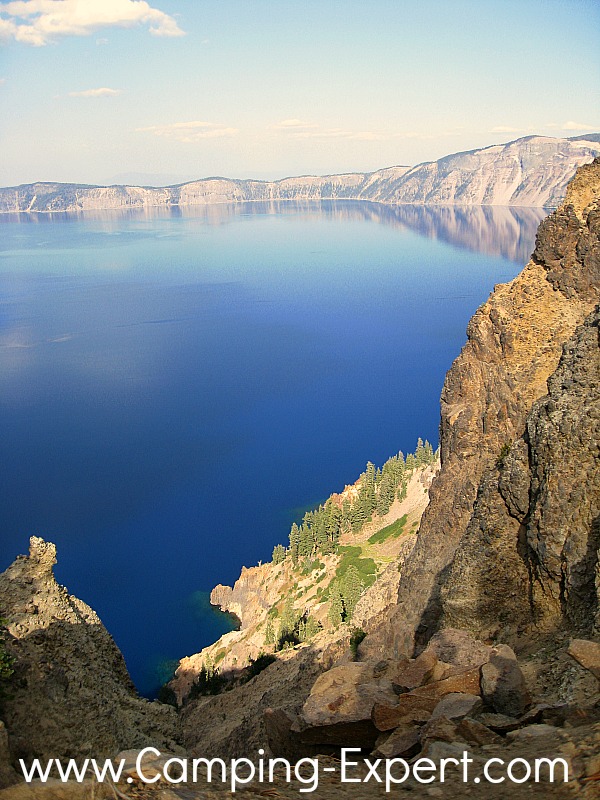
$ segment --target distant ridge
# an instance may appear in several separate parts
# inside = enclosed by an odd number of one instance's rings
[[[567,138],[528,136],[507,143],[449,155],[438,160],[413,166],[393,166],[370,173],[348,173],[336,175],[291,177],[276,181],[243,180],[214,177],[163,187],[145,187],[124,185],[102,186],[42,182],[0,189],[0,213],[43,212],[80,212],[92,210],[162,208],[211,205],[219,203],[322,200],[363,200],[391,204],[450,205],[479,205],[555,207],[564,199],[566,187],[578,166],[592,161],[600,152],[600,133]]]

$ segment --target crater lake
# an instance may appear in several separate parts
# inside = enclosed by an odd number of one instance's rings
[[[137,688],[150,697],[167,677],[175,660],[197,651],[231,628],[231,619],[209,606],[208,593],[216,583],[233,583],[242,568],[270,559],[274,544],[287,542],[290,523],[359,476],[368,460],[378,465],[400,450],[412,452],[419,436],[437,446],[439,397],[446,371],[464,343],[467,321],[496,284],[514,278],[531,253],[542,209],[390,207],[349,201],[312,203],[248,204],[124,213],[0,215],[0,535],[3,569],[28,547],[28,537],[35,534],[58,544],[57,579],[95,609],[123,652]]]

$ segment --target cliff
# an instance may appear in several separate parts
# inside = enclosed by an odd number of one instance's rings
[[[51,183],[36,183],[0,189],[0,213],[41,212],[80,212],[93,210],[132,209],[203,206],[222,203],[355,199],[391,204],[523,206],[538,207],[555,206],[563,199],[567,184],[578,166],[592,160],[600,151],[596,134],[588,138],[560,139],[537,136],[526,137],[509,143],[456,154],[412,167],[396,166],[369,173],[352,173],[319,177],[311,176],[292,177],[272,182],[214,177],[169,187],[103,186]]]
[[[151,745],[168,750],[176,749],[179,736],[177,717],[172,707],[139,699],[130,679],[121,653],[93,610],[57,583],[53,575],[56,553],[55,546],[32,536],[29,556],[20,556],[0,577],[0,609],[6,628],[5,641],[7,650],[15,659],[14,671],[2,707],[2,717],[8,731],[12,759],[76,757],[85,755],[110,756],[123,749]]]
[[[504,450],[523,437],[531,407],[548,391],[548,379],[557,370],[563,346],[592,311],[600,296],[598,234],[599,230],[600,160],[582,169],[570,189],[564,204],[540,226],[534,257],[512,283],[497,286],[487,302],[475,314],[468,325],[468,341],[447,375],[442,394],[440,433],[442,468],[430,491],[431,500],[423,518],[417,545],[405,564],[398,594],[398,606],[387,623],[367,645],[373,653],[411,653],[415,645],[422,646],[441,623],[445,613],[439,593],[451,574],[456,553],[470,525],[474,526],[475,503],[486,481],[497,482],[497,462]],[[498,614],[517,620],[529,605],[527,586],[533,591],[534,577],[524,572],[505,591],[503,612],[495,583],[486,587]],[[514,557],[526,562],[529,556],[522,552]],[[513,528],[510,541],[516,547]],[[455,591],[471,591],[463,586]],[[476,616],[469,626],[477,626]],[[485,525],[481,537],[488,535]]]

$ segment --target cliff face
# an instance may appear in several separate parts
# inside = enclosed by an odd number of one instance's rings
[[[13,759],[40,757],[112,756],[121,749],[151,745],[168,750],[177,747],[178,724],[175,712],[171,707],[142,700],[137,696],[120,652],[94,611],[56,582],[52,570],[56,560],[55,546],[32,536],[29,557],[20,556],[0,577],[0,611],[7,628],[6,647],[16,660],[15,669],[2,710]]]
[[[524,206],[538,207],[555,206],[563,199],[567,184],[578,166],[590,161],[600,153],[600,145],[592,134],[589,139],[559,139],[531,136],[510,143],[452,155],[413,167],[396,166],[369,173],[353,173],[320,177],[310,176],[293,177],[271,182],[209,178],[175,186],[158,188],[127,186],[104,187],[51,183],[38,183],[0,189],[0,213],[79,211],[180,206],[201,206],[220,203],[295,200],[355,199],[394,204]]]
[[[562,140],[546,137],[531,136],[505,144],[448,156],[437,161],[415,166],[400,177],[390,178],[381,173],[374,173],[378,176],[364,192],[364,196],[381,202],[439,204],[519,206],[555,206],[564,198],[566,187],[577,167],[598,154],[597,144],[593,142]]]
[[[597,430],[597,354],[593,348],[598,329],[593,317],[585,328],[571,339],[600,298],[599,221],[600,159],[580,171],[562,207],[540,226],[534,257],[519,276],[509,284],[497,286],[488,301],[478,310],[468,325],[468,341],[447,375],[441,399],[441,441],[442,469],[430,492],[431,500],[422,520],[418,541],[404,567],[398,594],[398,606],[382,629],[364,643],[366,652],[408,654],[423,644],[439,626],[452,623],[489,635],[517,632],[541,619],[581,628],[594,610],[597,600],[588,596],[596,579],[598,535]],[[563,345],[568,343],[559,368]]]
[[[600,312],[596,310],[565,345],[559,367],[548,381],[548,394],[535,403],[527,419],[524,434],[515,441],[499,469],[487,474],[482,483],[472,517],[441,592],[442,623],[473,630],[479,635],[516,635],[534,623],[538,630],[567,630],[584,637],[600,634],[600,573],[598,569],[600,542]]]

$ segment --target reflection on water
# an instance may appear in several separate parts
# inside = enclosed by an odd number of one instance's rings
[[[502,257],[519,264],[526,264],[533,250],[537,227],[548,212],[542,208],[489,206],[454,206],[388,205],[362,201],[260,201],[252,202],[196,206],[150,207],[139,209],[104,211],[88,211],[84,214],[64,213],[0,214],[0,222],[28,221],[42,225],[83,220],[112,223],[119,220],[146,221],[183,218],[200,220],[211,226],[225,225],[246,217],[273,215],[300,215],[308,219],[325,217],[340,221],[353,221],[366,220],[393,227],[409,229],[425,237],[440,240],[454,246],[489,255]]]

